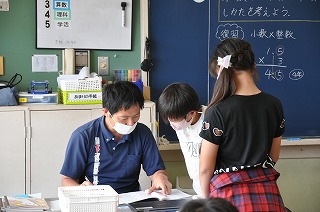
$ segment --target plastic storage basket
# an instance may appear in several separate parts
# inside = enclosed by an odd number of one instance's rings
[[[80,79],[73,79],[63,78],[64,74],[62,76],[57,78],[58,83],[59,99],[59,103],[68,104],[101,104],[102,102],[102,79],[103,78],[99,77]]]
[[[114,212],[118,211],[118,201],[119,197],[117,192],[109,185],[99,185],[97,186],[78,186],[58,187],[58,191],[59,203],[61,210],[61,212]]]
[[[102,90],[102,78],[100,77],[89,78],[81,79],[70,79],[58,77],[57,79],[58,83],[58,87],[63,91],[85,91],[98,90]]]
[[[58,89],[59,96],[58,94],[59,99],[59,103],[66,104],[101,104],[102,102],[102,91],[63,91],[60,89]]]

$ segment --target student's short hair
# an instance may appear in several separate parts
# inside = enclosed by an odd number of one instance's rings
[[[144,106],[144,98],[142,93],[138,86],[131,82],[127,81],[118,81],[112,84],[104,85],[102,95],[102,102],[103,108],[106,108],[112,114],[113,114],[123,109],[127,110],[131,107],[138,104],[141,110]]]
[[[161,116],[166,123],[168,119],[177,119],[184,118],[190,111],[194,110],[198,111],[201,106],[199,102],[199,98],[195,90],[189,85],[185,83],[177,83],[179,82],[168,85],[163,91],[158,100],[158,109]]]
[[[208,199],[199,199],[191,200],[187,202],[180,208],[179,212],[238,212],[238,209],[231,203],[225,199],[219,198],[210,198]]]

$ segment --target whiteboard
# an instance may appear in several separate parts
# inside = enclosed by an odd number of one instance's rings
[[[36,42],[37,48],[52,48],[61,49],[65,48],[84,49],[98,49],[121,50],[131,50],[132,16],[132,0],[37,0],[37,37]],[[121,5],[122,1],[126,3],[124,10]]]

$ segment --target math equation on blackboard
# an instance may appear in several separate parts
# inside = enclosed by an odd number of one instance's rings
[[[288,68],[285,64],[284,56],[285,52],[285,49],[283,45],[278,45],[273,51],[270,47],[266,50],[265,55],[261,56],[258,57],[256,62],[258,67],[264,67],[265,69],[264,75],[268,78],[266,79],[272,79],[276,80],[281,81],[285,78],[285,73],[284,69]],[[301,69],[292,69],[288,74],[289,79],[294,80],[298,80],[302,79],[304,75],[304,71]]]

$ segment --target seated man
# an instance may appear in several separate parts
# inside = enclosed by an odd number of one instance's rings
[[[73,132],[69,141],[66,151],[64,163],[60,173],[62,176],[62,186],[95,185],[110,185],[119,193],[138,191],[140,186],[138,181],[141,165],[152,181],[152,185],[149,190],[150,194],[153,190],[161,189],[163,194],[170,194],[172,185],[169,181],[165,167],[157,146],[156,142],[150,129],[142,123],[138,123],[140,116],[140,110],[143,109],[144,103],[143,94],[135,84],[127,81],[120,81],[113,84],[104,86],[103,91],[103,116],[93,120],[81,126]]]

